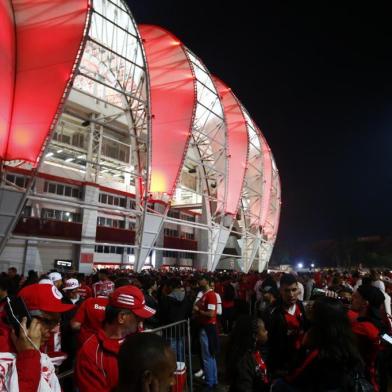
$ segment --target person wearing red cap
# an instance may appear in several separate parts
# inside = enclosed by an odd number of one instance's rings
[[[78,342],[79,347],[82,347],[85,341],[91,336],[97,333],[102,326],[105,316],[105,310],[109,301],[106,292],[99,292],[97,298],[93,297],[89,298],[82,303],[71,322],[72,330],[79,331]],[[115,289],[130,284],[129,279],[124,278],[116,279],[115,285]]]
[[[88,339],[78,353],[75,369],[75,373],[76,383],[80,392],[108,392],[112,390],[117,386],[118,380],[118,369],[117,358],[120,347],[126,336],[137,333],[140,329],[141,322],[145,319],[151,317],[155,314],[155,310],[146,306],[144,296],[141,290],[136,287],[131,285],[126,285],[119,288],[114,291],[109,299],[109,303],[105,311],[105,317],[102,329]]]
[[[52,363],[48,356],[40,352],[40,348],[48,339],[54,327],[58,325],[61,313],[71,310],[74,306],[61,303],[61,294],[52,284],[33,284],[22,289],[19,293],[33,319],[28,327],[26,317],[18,321],[13,312],[12,305],[8,304],[10,316],[20,325],[18,337],[12,328],[10,320],[0,320],[0,370],[0,386],[6,386],[8,390],[17,390],[21,392],[52,391],[59,392],[61,389]]]

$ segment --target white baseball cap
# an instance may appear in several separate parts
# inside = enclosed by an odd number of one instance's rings
[[[62,280],[62,275],[60,273],[56,272],[53,272],[48,275],[48,276],[51,281],[54,282],[61,280]]]
[[[65,286],[63,289],[64,290],[73,290],[79,288],[80,285],[79,284],[78,280],[74,278],[71,278],[67,280],[66,279]]]
[[[49,284],[53,285],[53,284],[52,280],[51,280],[47,278],[44,278],[39,280],[39,284]]]

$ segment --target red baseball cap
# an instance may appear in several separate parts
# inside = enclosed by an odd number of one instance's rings
[[[145,305],[145,299],[143,294],[141,290],[135,286],[130,285],[126,285],[116,289],[111,295],[109,299],[109,305],[117,308],[121,308],[125,309],[130,310],[135,314],[143,319],[152,317],[156,312],[155,310]]]
[[[60,313],[68,311],[74,308],[74,305],[68,304],[63,304],[61,301],[62,295],[54,285],[50,284],[33,284],[24,288],[20,291],[18,295],[23,299],[26,305],[29,310],[39,310],[47,312],[53,312]]]

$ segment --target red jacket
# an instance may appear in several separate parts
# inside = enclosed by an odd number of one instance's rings
[[[375,325],[368,321],[363,321],[355,320],[352,324],[352,329],[357,338],[359,349],[362,356],[365,362],[367,372],[370,380],[374,388],[375,392],[379,392],[379,386],[377,381],[376,370],[376,364],[377,356],[381,349],[380,340],[379,336],[380,332]]]
[[[80,392],[108,392],[114,390],[118,382],[118,370],[117,357],[122,341],[108,338],[102,329],[98,333],[90,337],[84,344],[78,354],[75,369],[75,379]]]
[[[105,315],[105,310],[108,303],[108,298],[89,298],[81,304],[74,317],[73,320],[77,322],[81,323],[81,327],[78,340],[80,348],[84,343],[85,341],[98,332],[102,325]]]
[[[18,374],[19,390],[21,392],[37,392],[41,375],[41,370],[40,355],[39,351],[32,349],[33,350],[28,350],[18,353],[16,359],[16,365]],[[0,323],[0,360],[1,358],[1,352],[15,353],[16,351],[10,337],[10,327],[1,320]]]

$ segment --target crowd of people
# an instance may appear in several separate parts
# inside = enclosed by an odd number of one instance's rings
[[[367,272],[328,270],[315,271],[304,274],[275,272],[267,274],[230,272],[200,273],[193,271],[144,271],[139,274],[123,270],[100,270],[89,276],[77,273],[62,274],[56,270],[42,276],[31,270],[26,277],[20,276],[12,266],[0,279],[0,391],[61,391],[98,392],[121,391],[167,391],[174,387],[177,364],[186,361],[185,336],[158,336],[150,330],[187,319],[191,319],[192,352],[200,357],[200,367],[193,375],[201,380],[206,390],[212,390],[220,384],[230,385],[230,392],[270,391],[387,391],[392,363],[391,272],[371,270]]]

